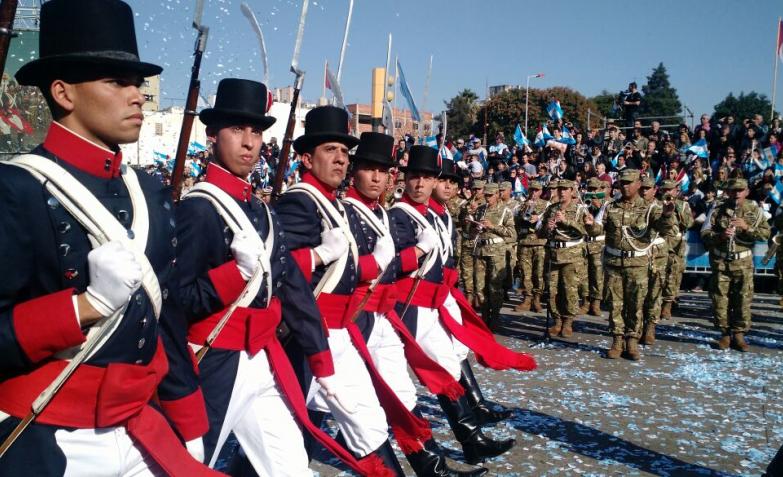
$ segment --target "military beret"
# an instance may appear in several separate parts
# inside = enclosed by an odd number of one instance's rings
[[[655,187],[655,180],[651,177],[649,175],[645,175],[641,182],[641,186],[647,188],[651,188]]]
[[[531,181],[528,186],[528,189],[532,189],[541,190],[543,189],[543,187],[540,181]]]
[[[742,178],[733,178],[728,180],[725,190],[744,190],[748,188],[748,184],[746,179]]]
[[[640,174],[638,170],[634,169],[623,169],[619,175],[618,180],[622,182],[634,182],[640,179]]]
[[[512,185],[511,182],[507,181],[502,181],[499,186],[499,190],[503,191],[504,190],[510,190],[512,189]]]
[[[661,184],[659,188],[659,189],[664,190],[669,190],[674,189],[678,186],[677,185],[676,181],[672,180],[663,180]]]
[[[486,185],[486,181],[482,180],[474,180],[471,185],[472,190],[473,189],[484,189]]]
[[[484,186],[484,191],[485,195],[492,195],[499,192],[499,188],[497,183],[489,183]]]
[[[559,189],[572,189],[575,185],[574,181],[566,179],[560,179],[558,182],[556,187]]]
[[[587,182],[587,187],[590,188],[596,188],[601,189],[605,187],[607,183],[606,182],[601,180],[596,177],[591,177]]]

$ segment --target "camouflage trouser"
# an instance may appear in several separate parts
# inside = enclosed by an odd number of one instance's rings
[[[648,288],[643,307],[643,322],[648,323],[657,324],[660,318],[662,301],[662,293],[668,260],[668,254],[660,257],[656,256],[648,269]]]
[[[587,297],[589,292],[588,277],[588,270],[587,257],[585,256],[575,263],[576,268],[577,280],[577,294],[579,298]]]
[[[589,253],[587,256],[587,266],[589,287],[589,291],[588,295],[591,299],[598,300],[602,299],[604,284],[603,268],[602,259],[602,252],[595,253]]]
[[[715,326],[720,329],[729,329],[734,332],[748,332],[751,327],[751,303],[754,290],[753,275],[754,271],[751,257],[731,262],[725,262],[721,260],[710,260],[712,272],[710,283],[710,296],[713,308]]]
[[[574,317],[579,314],[579,307],[578,302],[579,298],[578,291],[577,271],[579,267],[579,261],[574,263],[552,264],[550,266],[548,281],[549,293],[548,307],[552,316],[557,319],[565,316]]]
[[[685,246],[680,246],[681,250],[677,252],[669,251],[664,281],[664,286],[662,296],[663,302],[673,302],[679,295],[679,291],[682,280],[685,267]]]
[[[528,295],[533,294],[543,294],[544,288],[544,263],[545,255],[544,246],[530,246],[518,245],[518,263],[522,284],[523,292]]]
[[[516,269],[517,257],[517,244],[508,244],[505,255],[505,289],[509,290],[513,288],[514,278],[514,270]]]
[[[461,248],[461,259],[459,263],[460,277],[464,287],[465,294],[475,294],[476,289],[475,285],[474,274],[476,257],[473,256],[473,243],[475,242],[465,240],[462,244],[466,245]]]
[[[604,265],[604,303],[609,309],[609,326],[611,334],[637,338],[641,337],[642,319],[642,310],[648,287],[647,273],[649,268],[645,266],[628,266],[620,267],[609,265]]]
[[[505,268],[506,264],[504,255],[488,256],[478,257],[475,262],[476,282],[475,281],[476,290],[481,290],[485,299],[485,308],[490,311],[490,316],[496,316],[499,312],[504,300],[505,294],[504,282],[506,272]]]
[[[775,268],[776,278],[777,276],[776,291],[778,295],[783,295],[783,246],[779,247],[775,257],[776,259]]]

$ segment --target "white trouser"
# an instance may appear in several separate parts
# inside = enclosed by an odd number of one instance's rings
[[[463,322],[461,311],[458,304],[452,294],[450,292],[444,303],[444,306],[449,312],[456,322],[462,324]],[[460,361],[467,359],[470,349],[461,342],[456,337],[452,336],[452,340],[455,352]]]
[[[308,408],[312,410],[332,413],[349,449],[361,457],[366,456],[381,446],[388,438],[388,427],[385,413],[380,404],[365,363],[352,343],[346,329],[329,329],[329,342],[335,369],[334,379],[340,391],[350,396],[356,404],[356,412],[349,414],[333,399],[326,399],[315,379],[312,381],[307,399]]]
[[[375,320],[373,328],[367,343],[374,365],[382,377],[407,409],[412,410],[417,403],[416,389],[408,371],[407,361],[405,357],[403,344],[390,322],[386,318],[384,313],[374,313]]]
[[[66,467],[64,476],[68,477],[95,476],[129,477],[134,476],[160,476],[165,475],[161,468],[150,459],[146,452],[135,445],[124,427],[112,427],[96,429],[77,429],[72,431],[61,429],[55,432],[56,442],[66,456]],[[20,469],[20,474],[24,474],[24,470]]]
[[[416,341],[429,357],[442,366],[455,380],[459,380],[461,373],[461,368],[460,366],[462,359],[455,348],[455,341],[451,335],[443,326],[440,320],[438,310],[419,306],[417,310],[416,335]]]
[[[240,351],[239,363],[236,377],[230,400],[212,459],[209,463],[210,467],[214,466],[227,437],[232,430],[256,472],[261,476],[312,476],[301,430],[288,406],[286,399],[281,394],[271,371],[266,352],[262,350],[251,357],[244,351]]]

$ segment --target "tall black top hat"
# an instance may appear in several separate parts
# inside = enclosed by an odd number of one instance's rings
[[[382,133],[374,132],[364,132],[361,135],[359,144],[353,156],[354,161],[365,161],[389,167],[394,165],[393,153],[394,153],[395,142],[393,137]]]
[[[132,9],[121,0],[52,0],[42,5],[40,19],[39,58],[22,66],[15,75],[18,82],[23,85],[38,85],[43,81],[56,75],[62,67],[69,65],[99,66],[134,72],[146,77],[158,74],[163,70],[160,66],[139,61]]]
[[[449,179],[453,180],[457,182],[461,182],[461,178],[456,169],[455,163],[452,159],[444,158],[443,157],[442,162],[441,172],[439,178],[444,179]]]
[[[321,144],[328,142],[340,142],[351,148],[355,147],[359,143],[359,139],[349,134],[349,120],[348,113],[343,109],[332,106],[322,106],[315,108],[308,112],[305,118],[305,134],[297,138],[293,143],[294,150],[300,154],[312,149]]]
[[[438,156],[438,151],[431,147],[422,145],[413,145],[409,151],[409,155],[408,166],[399,168],[406,173],[415,172],[431,174],[437,177],[441,172],[441,167],[440,160]]]
[[[200,120],[207,126],[220,123],[250,123],[260,125],[264,130],[275,124],[276,118],[266,115],[272,104],[272,95],[264,84],[254,81],[242,79],[228,78],[220,81],[218,88],[214,107],[203,109],[199,115]]]

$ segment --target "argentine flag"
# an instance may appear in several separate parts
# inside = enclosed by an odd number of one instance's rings
[[[564,125],[563,124],[561,138],[557,141],[568,145],[572,145],[576,144],[576,142],[572,135],[570,133],[569,129]]]
[[[563,111],[558,100],[552,100],[547,107],[548,114],[553,121],[557,121],[563,118]]]
[[[709,153],[706,140],[702,138],[687,149],[687,151],[692,153],[701,158],[709,158]]]
[[[514,140],[517,146],[521,148],[525,146],[529,145],[529,140],[525,136],[521,129],[520,124],[517,124],[514,134]]]
[[[405,77],[403,70],[399,61],[397,61],[397,67],[399,83],[400,92],[406,100],[408,104],[411,113],[411,117],[416,121],[421,121],[421,117],[408,84]]]
[[[535,138],[534,145],[538,147],[544,147],[547,141],[553,138],[549,132],[547,127],[548,126],[544,125],[540,127]]]
[[[776,204],[780,205],[783,200],[783,182],[778,180],[768,194],[768,195]]]
[[[435,136],[428,136],[424,138],[424,145],[425,145],[437,150],[438,148],[438,144],[437,137]]]

